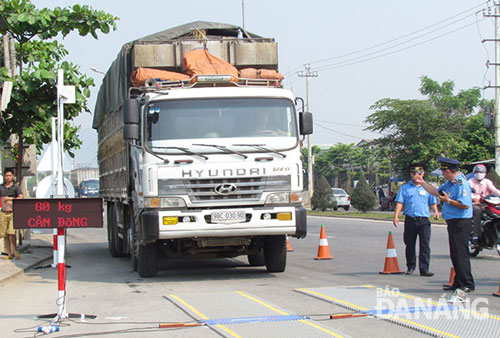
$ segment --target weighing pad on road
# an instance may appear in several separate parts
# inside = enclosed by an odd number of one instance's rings
[[[306,317],[292,314],[245,292],[239,292],[181,294],[164,296],[192,317],[205,324],[225,337],[253,337],[257,338],[274,337],[298,338],[307,337],[349,337],[344,334],[330,327],[324,326]]]
[[[479,312],[481,308],[486,308],[488,304],[478,298],[462,303],[448,303],[444,297],[437,302],[432,300],[402,293],[395,289],[383,289],[368,285],[361,286],[354,286],[294,289],[296,291],[338,305],[359,313],[365,313],[384,320],[395,323],[432,336],[441,337],[467,338],[484,337],[500,337],[500,317],[486,312]]]

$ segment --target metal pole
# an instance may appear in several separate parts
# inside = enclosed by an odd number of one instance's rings
[[[307,135],[308,157],[308,177],[309,185],[308,189],[309,193],[309,201],[312,197],[314,192],[314,184],[313,179],[314,181],[313,168],[313,161],[312,146],[311,135]],[[311,67],[310,64],[305,65],[306,72],[299,72],[297,76],[306,78],[306,98],[307,112],[311,112],[310,106],[309,89],[309,77],[317,77],[319,76],[318,72],[310,72]]]
[[[311,201],[314,191],[314,182],[313,167],[312,146],[311,135],[307,135],[308,157],[308,170],[309,192],[309,200]],[[310,112],[309,86],[309,76],[306,76],[306,97],[307,111]],[[310,70],[310,66],[308,63],[306,66],[307,74],[309,74]]]
[[[57,101],[58,105],[57,119],[58,125],[57,132],[58,130],[57,141],[58,147],[57,153],[58,157],[57,158],[58,162],[57,169],[57,188],[56,193],[59,197],[63,196],[64,192],[63,169],[63,137],[64,115],[64,105],[62,101],[61,93],[63,89],[64,83],[63,77],[64,73],[62,69],[58,69],[58,81],[57,85],[58,89]]]
[[[64,138],[63,134],[64,120],[64,106],[62,98],[62,94],[64,83],[64,71],[60,68],[58,71],[57,94],[58,112],[58,137],[57,141],[58,147],[57,153],[58,157],[57,174],[57,191],[56,193],[59,198],[63,196],[64,192],[63,169],[63,156],[64,152],[63,143]],[[63,319],[68,317],[66,310],[66,297],[65,284],[66,280],[65,261],[65,228],[58,228],[57,248],[58,252],[58,297],[59,311],[55,321],[60,321]]]
[[[58,154],[56,148],[58,146],[56,132],[57,134],[56,125],[56,118],[52,116],[51,120],[52,130],[52,154],[51,152],[52,160],[52,184],[56,184],[57,164],[57,156]],[[53,229],[53,262],[52,267],[58,267],[58,229]],[[56,191],[56,189],[52,189],[52,191]]]
[[[242,0],[242,27],[244,31],[245,29],[245,17],[244,4],[244,0]]]
[[[500,40],[500,22],[499,18],[500,14],[500,4],[495,2],[495,117],[494,121],[495,129],[495,170],[498,175],[500,175],[500,101],[499,103],[500,97]]]

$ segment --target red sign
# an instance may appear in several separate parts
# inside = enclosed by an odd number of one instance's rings
[[[51,199],[13,199],[13,221],[15,229],[65,228],[103,228],[103,205],[102,198],[68,198],[60,199],[55,198]]]

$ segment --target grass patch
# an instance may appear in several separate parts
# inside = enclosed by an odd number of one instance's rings
[[[373,212],[375,211],[365,213],[353,211],[349,212],[341,211],[315,211],[307,210],[307,215],[315,216],[332,217],[358,218],[366,219],[383,220],[392,221],[394,217],[394,213],[382,212]],[[432,216],[433,214],[431,213],[431,223],[445,224],[445,220],[441,217],[436,221]],[[404,215],[400,214],[399,217],[400,221],[404,221]]]

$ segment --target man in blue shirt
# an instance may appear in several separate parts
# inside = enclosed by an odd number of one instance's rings
[[[431,228],[429,207],[433,208],[435,220],[439,218],[439,213],[437,208],[436,199],[433,195],[427,192],[420,184],[415,181],[418,178],[424,178],[425,170],[422,164],[413,164],[410,168],[410,172],[411,180],[405,184],[401,186],[395,200],[396,204],[393,223],[396,228],[399,224],[399,215],[402,210],[405,216],[404,225],[404,242],[407,247],[405,251],[407,268],[406,274],[409,275],[413,273],[416,267],[416,243],[417,235],[419,238],[419,270],[421,276],[431,277],[435,274],[429,271],[430,259],[430,244]]]
[[[440,163],[442,174],[447,181],[437,189],[433,186],[426,182],[421,177],[417,180],[426,190],[440,199],[443,204],[442,213],[443,218],[446,220],[448,233],[451,258],[456,275],[453,285],[443,287],[444,290],[451,290],[460,289],[465,292],[472,292],[475,288],[474,280],[472,276],[468,246],[468,241],[472,227],[472,207],[471,188],[466,178],[458,169],[460,162],[456,160],[442,157],[440,157],[436,160]]]

